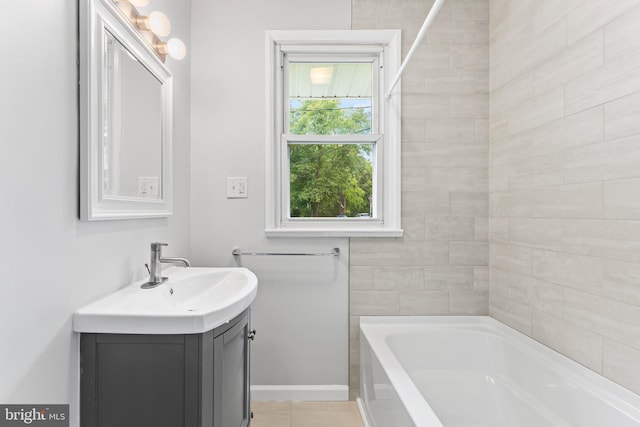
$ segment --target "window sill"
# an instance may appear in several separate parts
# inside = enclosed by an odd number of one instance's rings
[[[387,237],[391,238],[398,237],[402,237],[403,233],[403,229],[384,229],[378,228],[364,229],[350,229],[328,228],[324,229],[284,228],[274,228],[272,229],[265,229],[265,233],[267,237]]]

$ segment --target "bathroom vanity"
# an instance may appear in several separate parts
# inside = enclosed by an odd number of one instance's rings
[[[249,386],[250,343],[256,333],[250,329],[250,305],[257,293],[257,277],[245,268],[171,268],[165,270],[168,279],[152,289],[144,288],[145,280],[135,283],[74,312],[74,330],[80,333],[80,410],[82,427],[248,427],[251,420]]]
[[[249,308],[228,323],[202,334],[180,334],[162,335],[140,334],[104,334],[90,333],[81,335],[81,426],[86,427],[118,426],[155,427],[212,427],[235,426],[244,427],[250,425],[249,378],[249,343],[254,334],[249,329]]]

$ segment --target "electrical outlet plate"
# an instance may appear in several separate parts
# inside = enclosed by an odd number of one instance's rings
[[[227,198],[248,198],[248,184],[247,177],[227,177]]]
[[[158,198],[159,194],[159,177],[138,177],[138,196],[148,198]]]

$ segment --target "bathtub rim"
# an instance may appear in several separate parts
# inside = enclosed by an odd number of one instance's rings
[[[508,341],[517,347],[526,348],[537,359],[545,363],[575,384],[583,388],[607,404],[628,416],[640,424],[640,396],[632,391],[558,352],[500,321],[489,316],[360,316],[359,325],[361,340],[365,340],[382,367],[408,414],[416,426],[444,427],[438,417],[386,342],[389,335],[402,334],[409,334],[419,327],[444,327],[470,330],[486,333],[490,332]],[[424,405],[418,412],[416,405]],[[366,409],[366,402],[362,401],[362,406]],[[397,329],[402,325],[405,329]]]

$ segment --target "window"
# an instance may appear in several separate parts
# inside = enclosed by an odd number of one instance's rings
[[[397,88],[390,98],[385,97],[385,83],[393,78],[399,66],[399,31],[387,30],[366,31],[276,31],[267,33],[267,103],[266,230],[268,235],[331,236],[400,236],[400,92]]]

